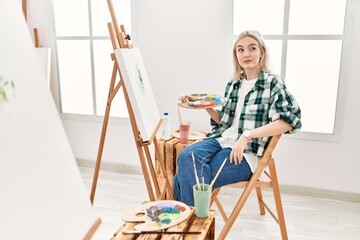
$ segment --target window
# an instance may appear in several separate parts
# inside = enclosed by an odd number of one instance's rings
[[[55,37],[57,49],[58,74],[59,82],[61,110],[62,113],[93,115],[102,115],[105,113],[106,103],[111,77],[113,65],[110,55],[113,51],[111,42],[109,36],[107,24],[111,19],[106,0],[53,0],[55,31]],[[130,0],[112,0],[113,4],[119,24],[124,24],[126,29],[127,33],[131,35],[131,15]],[[122,117],[128,117],[125,101],[120,90],[117,97],[112,102],[111,116]]]
[[[326,0],[234,0],[233,11],[233,34],[235,39],[241,31],[248,29],[256,29],[262,34],[269,49],[272,62],[272,69],[284,79],[288,87],[298,101],[303,113],[302,121],[303,125],[302,132],[320,134],[334,135],[339,82],[341,78],[340,69],[343,45],[345,37],[344,30],[346,11],[346,0],[335,0],[330,3]]]

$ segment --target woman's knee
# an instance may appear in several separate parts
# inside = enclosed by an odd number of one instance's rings
[[[191,157],[191,151],[188,149],[186,148],[182,150],[178,157],[178,168],[181,169],[179,168],[183,168],[185,167],[186,169],[189,162],[189,160]]]

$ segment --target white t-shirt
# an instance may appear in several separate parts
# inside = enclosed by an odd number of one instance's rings
[[[224,131],[221,137],[215,139],[217,139],[217,140],[220,144],[222,148],[233,148],[233,147],[238,139],[238,130],[239,120],[238,120],[243,106],[245,97],[250,91],[254,86],[257,79],[258,78],[249,80],[244,79],[241,85],[241,87],[238,94],[238,101],[237,106],[235,111],[234,120],[231,127],[230,127]],[[258,161],[256,154],[252,153],[243,153],[243,155],[246,159],[250,167],[252,172],[254,172],[256,168]]]

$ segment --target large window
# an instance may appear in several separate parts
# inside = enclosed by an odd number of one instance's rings
[[[234,0],[233,11],[233,32],[234,38],[242,31],[248,29],[256,29],[263,35],[270,52],[274,72],[282,76],[290,90],[298,101],[303,113],[302,121],[303,125],[302,132],[320,134],[334,135],[338,94],[338,88],[341,77],[340,70],[343,46],[345,37],[344,30],[346,11],[346,0],[334,0],[330,2],[325,0]]]
[[[53,0],[54,15],[57,55],[61,110],[62,113],[93,115],[103,115],[105,112],[107,96],[109,89],[113,65],[110,55],[113,51],[109,35],[107,24],[111,19],[106,0]],[[113,4],[119,24],[124,24],[128,34],[131,34],[131,17],[130,0],[112,0]],[[119,91],[117,96],[112,103],[111,116],[124,117],[128,116],[124,98],[121,96],[123,91]]]

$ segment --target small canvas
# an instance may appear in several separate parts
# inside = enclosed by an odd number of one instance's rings
[[[124,49],[117,49],[115,52],[116,57],[129,97],[140,133],[143,141],[148,141],[155,129],[161,117],[160,116],[155,99],[147,73],[145,68],[139,48]]]

